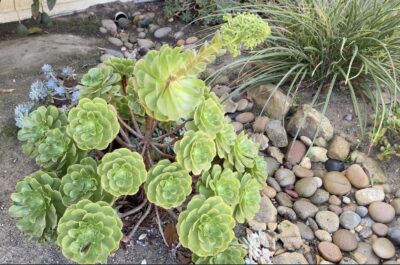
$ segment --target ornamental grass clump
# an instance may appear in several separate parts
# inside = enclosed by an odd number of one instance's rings
[[[36,159],[39,165],[50,172],[39,171],[17,185],[17,192],[12,196],[13,205],[10,209],[10,215],[17,219],[18,227],[31,236],[57,242],[66,257],[78,263],[107,263],[107,257],[118,249],[120,242],[124,244],[130,241],[143,221],[154,211],[159,230],[164,235],[160,211],[173,216],[177,221],[176,229],[179,242],[193,252],[193,261],[197,263],[244,263],[244,249],[237,241],[233,229],[238,222],[253,218],[259,208],[260,192],[267,178],[266,162],[258,153],[258,147],[243,133],[237,136],[233,127],[226,117],[219,99],[198,77],[214,59],[228,49],[236,55],[241,48],[252,48],[266,39],[268,25],[255,15],[249,18],[262,33],[250,40],[250,35],[241,31],[246,30],[246,15],[241,15],[236,18],[229,18],[230,23],[197,51],[170,47],[166,44],[158,51],[151,51],[143,58],[137,62],[127,59],[113,58],[105,62],[105,67],[91,69],[82,79],[80,89],[82,98],[65,114],[52,107],[40,107],[27,116],[22,115],[27,124],[19,131],[19,138],[27,142],[29,154]],[[166,245],[177,250],[180,245],[176,242],[167,242],[167,237],[163,236]],[[134,227],[124,227],[123,235],[121,217]],[[236,37],[228,43],[225,34]]]

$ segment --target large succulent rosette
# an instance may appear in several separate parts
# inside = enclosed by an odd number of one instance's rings
[[[215,255],[226,250],[231,242],[235,237],[233,230],[236,222],[232,216],[232,210],[230,206],[225,203],[221,197],[217,196],[211,197],[207,199],[201,195],[197,195],[192,198],[187,207],[187,209],[180,214],[177,225],[177,231],[179,236],[179,240],[184,247],[188,248],[196,255],[200,257],[206,257]]]
[[[254,160],[258,155],[258,145],[252,141],[242,132],[237,136],[231,151],[228,155],[228,160],[231,165],[239,172],[243,173],[245,170],[245,168],[253,168],[254,164]]]
[[[97,169],[97,173],[101,178],[101,183],[104,190],[116,197],[123,195],[132,195],[137,193],[140,186],[147,180],[147,174],[142,156],[136,152],[133,152],[126,148],[121,148],[106,154],[102,159]]]
[[[244,259],[247,253],[243,246],[236,241],[238,240],[234,240],[225,251],[219,253],[214,256],[204,257],[198,257],[198,256],[194,254],[192,255],[192,259],[195,264],[245,264],[245,260]]]
[[[239,199],[240,182],[238,176],[238,172],[233,172],[230,168],[224,169],[219,165],[214,165],[211,170],[203,173],[202,177],[198,180],[197,185],[196,183],[198,192],[208,198],[214,196],[221,196],[228,205],[234,206],[238,203]]]
[[[57,241],[65,257],[69,258],[75,262],[82,264],[106,263],[108,256],[119,248],[119,242],[122,237],[122,223],[116,213],[110,205],[102,201],[94,202],[84,199],[66,209],[64,216],[60,220],[57,230],[58,236]]]
[[[113,68],[108,66],[103,67],[99,67],[91,68],[82,78],[80,84],[77,88],[79,89],[81,98],[86,98],[93,99],[98,97],[104,99],[108,101],[114,93],[119,91],[120,87],[121,76],[118,74],[113,72]]]
[[[218,101],[218,99],[212,91],[211,93],[207,93],[207,97],[205,99],[196,109],[193,116],[193,122],[196,127],[200,130],[204,131],[210,135],[214,136],[224,128],[225,122],[224,111],[223,113],[222,107]]]
[[[120,128],[116,115],[117,115],[115,110],[112,106],[107,104],[106,101],[100,98],[90,99],[85,98],[80,100],[78,106],[71,109],[68,115],[69,124],[67,127],[67,132],[74,140],[79,148],[83,150],[97,149],[101,150],[106,148],[114,139],[118,133]]]
[[[200,174],[203,170],[207,170],[211,168],[211,164],[216,154],[216,149],[215,144],[212,138],[207,134],[201,131],[187,131],[184,135],[182,139],[176,142],[174,146],[174,150],[176,154],[176,158],[177,162],[183,166],[187,171],[191,171],[196,175]]]
[[[195,52],[188,50],[184,51],[180,48],[171,48],[164,44],[159,51],[151,51],[142,59],[137,62],[135,66],[134,75],[136,78],[137,91],[143,106],[145,107],[147,114],[160,121],[176,121],[184,117],[188,117],[202,101],[203,95],[205,88],[205,82],[192,75],[188,75],[185,66],[191,68],[188,64],[189,60],[195,56]]]
[[[149,170],[147,179],[144,186],[148,200],[156,205],[167,209],[180,206],[185,200],[192,190],[191,188],[192,180],[187,171],[183,169],[181,165],[176,162],[172,163],[168,160],[161,160]]]
[[[47,173],[39,170],[20,181],[16,184],[16,192],[12,193],[11,197],[13,204],[10,208],[9,211],[10,216],[17,219],[17,227],[31,237],[50,241],[55,239],[55,234],[58,221],[65,211],[65,207],[62,202],[61,196],[59,192],[60,181],[57,176],[51,173]]]
[[[250,174],[246,173],[242,176],[240,185],[241,185],[239,192],[239,202],[236,206],[234,210],[234,216],[238,223],[244,223],[246,219],[252,219],[259,210],[260,198],[259,184]]]

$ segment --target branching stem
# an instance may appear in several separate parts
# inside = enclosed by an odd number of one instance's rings
[[[147,203],[148,202],[146,198],[141,204],[134,208],[126,212],[122,213],[119,214],[120,218],[124,218],[125,217],[136,213],[140,211]]]
[[[161,220],[159,214],[158,208],[159,207],[155,206],[156,218],[158,227],[161,235],[166,246],[169,247],[168,242],[166,240],[162,227]]]
[[[124,243],[128,243],[134,235],[137,230],[138,229],[140,225],[150,213],[152,209],[153,205],[151,202],[146,210],[146,211],[141,217],[135,225],[133,229],[131,230],[129,234],[123,237],[122,240]]]

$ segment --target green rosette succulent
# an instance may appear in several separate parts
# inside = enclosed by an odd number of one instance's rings
[[[223,44],[232,55],[234,57],[240,55],[240,50],[243,46],[247,49],[252,49],[265,41],[267,37],[271,34],[271,30],[267,22],[257,15],[245,13],[241,13],[233,17],[229,14],[224,17],[225,23],[222,25],[220,30],[221,34],[221,40]]]
[[[218,156],[221,158],[228,158],[228,155],[231,151],[232,147],[235,142],[236,137],[236,133],[232,124],[226,120],[225,119],[224,127],[218,132],[216,134],[215,142]]]
[[[247,253],[243,246],[235,240],[229,245],[229,246],[226,250],[213,256],[205,257],[198,257],[198,256],[194,254],[192,255],[192,259],[195,264],[245,264],[245,260],[244,259]]]
[[[218,101],[218,99],[212,91],[209,95],[196,109],[193,116],[193,121],[196,127],[201,130],[209,134],[210,135],[214,136],[224,128],[225,123],[225,119],[221,104]]]
[[[252,178],[251,174],[245,173],[242,177],[240,185],[241,185],[239,193],[239,202],[236,206],[234,210],[234,216],[238,223],[243,223],[247,219],[253,218],[260,209],[259,203],[260,205],[260,198],[259,185],[256,179]]]
[[[168,209],[180,206],[185,200],[192,190],[191,186],[192,180],[187,171],[183,169],[181,165],[176,162],[172,163],[168,160],[161,160],[149,170],[147,179],[144,186],[148,200],[158,206]]]
[[[200,174],[203,170],[207,170],[211,168],[211,164],[216,154],[216,148],[212,138],[207,134],[201,131],[191,131],[186,132],[181,140],[177,141],[174,146],[174,150],[176,155],[176,159],[178,163],[182,165],[187,171],[191,171],[196,175]]]
[[[106,148],[114,139],[118,133],[120,128],[115,110],[112,106],[107,104],[106,101],[100,98],[90,99],[84,98],[79,101],[78,106],[73,108],[69,111],[68,118],[69,124],[67,127],[67,132],[74,140],[79,148],[83,150],[97,149],[101,150]]]
[[[136,152],[133,152],[126,148],[119,148],[110,153],[107,153],[102,159],[97,169],[97,173],[101,178],[101,183],[104,190],[116,197],[123,195],[132,195],[137,193],[140,186],[147,180],[147,173],[142,156]]]
[[[119,242],[122,237],[122,223],[113,208],[107,203],[102,201],[96,202],[92,202],[84,198],[76,204],[71,205],[65,212],[59,223],[57,230],[58,235],[57,242],[63,252],[64,256],[80,264],[84,264],[107,263],[107,257],[119,248]]]
[[[17,219],[17,227],[22,231],[29,235],[30,237],[40,239],[51,241],[55,239],[56,228],[59,219],[63,214],[65,210],[60,193],[59,194],[60,181],[56,175],[51,173],[47,173],[39,170],[19,181],[16,185],[16,192],[11,194],[11,198],[13,203],[9,210],[9,215],[12,217]]]
[[[228,161],[238,172],[243,173],[245,170],[245,168],[253,168],[254,164],[254,160],[258,155],[258,145],[251,141],[242,131],[236,138],[231,151],[228,155]]]
[[[183,246],[191,250],[196,255],[200,257],[206,257],[213,256],[226,250],[231,242],[235,237],[233,230],[236,222],[232,216],[232,208],[224,202],[222,197],[216,196],[207,199],[202,195],[196,195],[191,200],[188,205],[186,210],[181,213],[178,218],[177,229],[179,240]]]
[[[222,169],[221,165],[214,165],[211,170],[203,173],[202,177],[198,180],[197,184],[197,191],[201,194],[208,198],[214,196],[221,196],[226,203],[231,206],[235,206],[239,201],[239,197],[240,183],[237,172],[233,172],[230,168]]]
[[[113,70],[113,72],[118,74],[122,76],[128,77],[133,75],[134,68],[135,64],[135,61],[130,59],[116,57],[112,57],[110,58],[104,62],[105,65],[111,67]]]
[[[254,162],[253,167],[246,170],[248,172],[249,172],[252,177],[257,180],[261,190],[264,187],[268,176],[267,169],[267,163],[264,159],[264,158],[258,155],[257,155],[253,161]]]
[[[40,106],[26,117],[24,121],[24,127],[18,131],[18,139],[21,141],[27,141],[23,146],[24,153],[31,157],[35,157],[37,154],[37,148],[40,143],[45,139],[46,135],[49,130],[57,128],[61,128],[67,124],[67,118],[65,114],[57,108],[53,106],[43,107],[45,106]]]
[[[76,203],[83,199],[88,199],[94,202],[99,201],[105,201],[110,203],[114,200],[113,196],[104,191],[101,186],[101,181],[100,177],[97,173],[97,163],[92,157],[88,157],[81,160],[79,164],[74,164],[69,166],[67,170],[67,174],[63,176],[61,182],[60,191],[63,201],[64,205],[68,206]]]
[[[93,99],[98,97],[104,99],[108,101],[114,93],[119,91],[120,87],[121,76],[118,74],[113,72],[113,68],[106,66],[104,67],[99,67],[91,68],[82,78],[80,84],[77,88],[79,89],[81,98],[86,98]]]
[[[66,135],[66,133],[57,128],[51,130],[47,132],[46,137],[39,145],[38,148],[36,159],[37,164],[41,165],[45,169],[51,171],[61,172],[65,172],[65,171],[69,165],[77,163],[84,157],[88,154],[85,151],[78,149],[72,139]]]
[[[160,121],[176,121],[184,117],[188,117],[203,100],[203,94],[206,87],[204,82],[192,75],[188,75],[185,67],[189,67],[188,64],[189,60],[197,54],[193,51],[189,50],[184,51],[180,48],[171,48],[164,44],[159,51],[151,51],[142,59],[136,63],[134,73],[139,98],[146,110],[147,114]]]

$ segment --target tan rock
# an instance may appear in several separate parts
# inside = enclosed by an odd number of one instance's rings
[[[287,220],[282,221],[278,226],[278,231],[280,232],[279,237],[282,242],[283,242],[284,248],[289,249],[287,250],[293,251],[299,249],[303,244],[300,232],[297,226]]]
[[[350,151],[350,143],[349,143],[342,137],[338,135],[336,135],[329,146],[327,154],[329,158],[344,161],[347,157]]]
[[[337,195],[344,195],[350,192],[351,190],[351,185],[349,181],[343,174],[339,172],[331,171],[326,174],[323,180],[325,189],[332,194]]]
[[[339,262],[342,258],[342,254],[340,250],[335,244],[328,242],[324,241],[324,242],[319,243],[318,248],[319,252],[323,258],[329,261],[334,262]]]
[[[368,187],[369,183],[369,179],[367,175],[360,165],[356,164],[353,164],[346,170],[345,175],[349,180],[354,187],[359,189]]]

